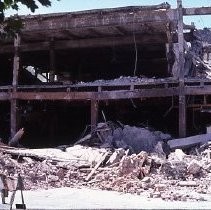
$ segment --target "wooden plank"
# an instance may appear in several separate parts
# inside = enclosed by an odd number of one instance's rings
[[[89,181],[91,177],[92,177],[95,172],[99,167],[108,155],[109,153],[110,152],[106,152],[103,156],[102,154],[102,157],[95,166],[92,170],[88,175],[85,180],[88,181]]]

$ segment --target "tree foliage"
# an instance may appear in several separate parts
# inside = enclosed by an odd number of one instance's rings
[[[22,27],[22,23],[19,17],[18,16],[8,17],[10,18],[5,18],[5,11],[9,9],[12,9],[18,11],[21,4],[26,6],[31,12],[35,12],[36,9],[38,9],[38,3],[39,3],[43,6],[51,6],[51,1],[53,0],[0,0],[0,34],[1,38],[6,36],[10,36],[13,35],[19,31]]]

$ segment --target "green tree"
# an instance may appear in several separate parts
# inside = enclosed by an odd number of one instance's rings
[[[21,20],[18,16],[8,17],[10,18],[5,18],[5,11],[9,9],[17,10],[18,12],[20,4],[27,6],[31,12],[35,12],[35,11],[38,7],[38,2],[43,6],[51,6],[51,1],[53,0],[0,0],[0,34],[1,38],[5,38],[5,37],[13,35],[17,32],[22,28],[22,24]]]

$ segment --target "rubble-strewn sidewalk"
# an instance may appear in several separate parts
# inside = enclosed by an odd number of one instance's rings
[[[109,190],[146,196],[150,198],[161,198],[165,200],[185,201],[190,200],[206,200],[203,195],[207,194],[211,194],[211,172],[210,143],[207,141],[209,136],[197,136],[188,138],[189,148],[189,155],[185,154],[181,149],[171,150],[173,144],[184,146],[182,139],[177,139],[171,140],[171,136],[161,132],[139,127],[113,124],[112,122],[100,123],[90,134],[85,134],[78,140],[74,146],[66,145],[60,146],[56,148],[40,149],[31,149],[10,147],[3,145],[0,146],[0,173],[7,177],[7,188],[13,192],[15,188],[15,181],[19,174],[23,177],[25,189],[30,190],[69,187],[87,187],[91,189],[98,189]],[[199,142],[203,142],[200,147]],[[196,141],[200,137],[200,139]]]
[[[69,152],[59,152],[64,153],[68,153],[72,160],[74,156],[70,151],[78,151],[79,158],[84,158],[82,154],[86,155],[86,151],[91,155],[91,151],[93,150],[96,158],[96,162],[91,158],[91,162],[87,161],[77,165],[67,161],[57,161],[49,157],[53,154],[49,152],[48,159],[44,159],[43,156],[27,157],[26,152],[22,156],[19,151],[19,156],[7,154],[12,150],[6,150],[1,152],[0,168],[0,172],[4,174],[8,177],[15,178],[19,174],[23,177],[24,181],[25,189],[29,190],[55,188],[62,187],[77,187],[86,186],[90,188],[111,190],[145,195],[149,197],[156,198],[160,197],[165,200],[205,200],[203,196],[205,194],[211,193],[211,161],[203,152],[199,155],[186,155],[181,150],[177,150],[169,155],[168,159],[160,154],[149,154],[143,151],[138,154],[128,155],[128,151],[121,149],[114,150],[112,151],[80,146],[76,145],[75,148],[69,148]],[[86,179],[92,171],[92,175],[88,180]],[[97,150],[101,158],[95,154]],[[81,154],[79,147],[83,151]],[[99,167],[95,167],[98,163]]]

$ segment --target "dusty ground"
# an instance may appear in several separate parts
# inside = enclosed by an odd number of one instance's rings
[[[85,188],[78,189],[76,188],[59,188],[55,189],[44,190],[30,191],[25,191],[24,196],[27,209],[90,209],[151,209],[210,209],[211,203],[211,194],[206,194],[207,201],[190,201],[186,202],[178,201],[165,201],[159,198],[154,198],[154,199],[143,196],[134,195],[130,194],[124,194],[116,192],[111,191],[93,190]],[[14,204],[21,203],[20,194],[18,191]],[[0,205],[0,209],[9,209],[9,205]]]

